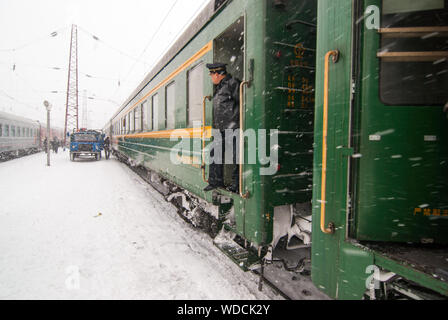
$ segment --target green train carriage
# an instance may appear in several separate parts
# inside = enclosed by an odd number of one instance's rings
[[[203,145],[204,137],[210,143],[210,126],[212,122],[211,105],[204,97],[213,94],[213,87],[204,64],[216,61],[227,61],[229,73],[245,82],[241,89],[244,97],[244,130],[267,130],[267,146],[271,129],[279,130],[278,144],[288,145],[289,149],[279,151],[279,163],[261,164],[258,157],[250,164],[249,136],[244,144],[245,161],[243,179],[243,189],[240,195],[220,190],[232,203],[236,220],[232,227],[240,235],[257,245],[269,244],[272,240],[272,228],[274,207],[301,201],[310,201],[312,192],[312,132],[314,116],[313,105],[313,77],[314,51],[304,54],[304,48],[313,46],[315,42],[315,24],[313,35],[308,34],[309,26],[296,26],[285,30],[278,20],[283,21],[290,14],[271,1],[267,2],[247,1],[228,1],[215,12],[213,1],[193,25],[161,62],[146,78],[111,121],[112,143],[114,149],[132,159],[133,163],[144,166],[181,186],[195,195],[211,203],[216,195],[201,191],[207,185],[203,178],[208,176],[208,165],[202,173]],[[315,21],[316,1],[305,1],[294,7],[294,11],[301,12],[308,21]],[[187,147],[179,151],[179,163],[172,163],[171,152],[180,142],[169,140],[174,134],[187,141]],[[302,77],[307,77],[306,100],[301,101],[299,83],[287,79],[292,76]],[[287,68],[291,60],[303,63],[307,69]],[[268,169],[271,165],[274,175],[260,175],[260,168]],[[302,109],[298,112],[293,103],[287,101],[295,98]],[[205,123],[202,122],[203,101],[209,104],[205,108]],[[272,64],[276,68],[265,68]],[[270,195],[273,187],[277,191]],[[266,19],[271,20],[268,27]],[[281,77],[275,76],[280,71]]]
[[[374,287],[369,290],[370,297],[392,297],[396,294],[416,298],[448,296],[447,276],[448,206],[448,134],[447,117],[442,108],[448,100],[447,56],[448,6],[446,1],[367,1],[318,1],[318,22],[315,142],[313,207],[313,223],[312,272],[313,282],[332,297],[350,299],[361,298],[366,288],[366,276],[375,271]]]
[[[148,171],[151,182],[171,200],[175,199],[193,221],[199,213],[209,212],[216,220],[215,227],[223,225],[244,240],[244,247],[258,251],[259,258],[271,259],[273,246],[285,235],[298,237],[303,243],[300,250],[311,250],[313,284],[332,298],[361,299],[368,290],[366,281],[379,274],[393,274],[384,287],[394,281],[394,291],[404,278],[446,296],[446,280],[432,277],[433,267],[412,267],[408,256],[423,252],[433,259],[445,251],[436,248],[400,247],[400,255],[391,256],[392,243],[403,241],[446,243],[446,220],[443,216],[446,205],[446,122],[440,101],[431,106],[397,106],[384,104],[379,100],[378,75],[379,64],[391,59],[378,56],[381,35],[376,28],[364,30],[363,17],[370,18],[370,24],[381,23],[381,1],[334,1],[247,0],[243,1],[212,1],[113,117],[108,126],[112,137],[112,145],[118,156]],[[204,64],[217,61],[227,63],[230,73],[242,80],[242,129],[249,134],[239,148],[246,160],[241,167],[241,190],[239,194],[220,189],[216,192],[203,193],[208,174],[204,146],[209,145],[212,119],[211,104],[207,99],[214,91]],[[238,258],[238,249],[233,259],[247,268],[252,262],[245,253]],[[410,148],[406,141],[423,136],[423,140]],[[338,62],[332,63],[328,52],[338,53]],[[405,94],[386,91],[387,99]],[[427,216],[428,209],[439,211],[440,216]],[[377,16],[366,17],[372,8],[378,8]],[[264,158],[260,151],[266,146],[270,148]],[[385,80],[399,71],[388,71]],[[422,191],[421,184],[432,186]],[[230,166],[225,172],[229,181]],[[444,270],[446,262],[437,265]],[[368,292],[373,299],[375,290]],[[311,213],[313,222],[311,240]]]

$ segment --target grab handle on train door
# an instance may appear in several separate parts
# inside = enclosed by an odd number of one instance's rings
[[[245,199],[249,198],[250,194],[249,191],[243,194],[243,181],[244,155],[244,117],[245,113],[244,104],[244,99],[243,90],[245,85],[250,86],[250,81],[243,81],[240,85],[240,95],[239,99],[240,104],[240,108],[239,112],[240,116],[240,123],[239,146],[240,151],[239,154],[239,193],[242,198]]]
[[[327,227],[325,227],[326,205],[326,181],[327,159],[327,151],[328,117],[328,102],[329,80],[329,61],[331,56],[333,64],[337,62],[339,57],[339,50],[330,50],[325,56],[325,63],[324,86],[324,98],[323,113],[322,156],[322,169],[321,192],[321,218],[320,227],[322,232],[328,234],[334,233],[334,223],[330,222]]]
[[[205,113],[206,107],[206,100],[207,100],[211,101],[212,97],[210,96],[204,96],[203,101],[203,105],[202,124],[201,138],[202,142],[202,164],[201,162],[202,177],[204,182],[208,183],[208,181],[205,176],[205,127],[206,111]]]

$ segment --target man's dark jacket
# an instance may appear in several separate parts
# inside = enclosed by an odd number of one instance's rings
[[[239,89],[240,81],[228,74],[216,87],[213,99],[213,128],[221,130],[239,128]]]

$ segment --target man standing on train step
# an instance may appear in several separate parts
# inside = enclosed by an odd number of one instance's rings
[[[239,91],[240,81],[228,74],[226,68],[226,64],[222,63],[215,63],[205,65],[209,70],[212,82],[216,86],[213,98],[213,123],[214,135],[218,135],[218,137],[214,136],[214,143],[220,143],[219,147],[223,147],[222,144],[226,137],[231,136],[230,148],[224,148],[228,153],[232,149],[232,163],[235,165],[232,174],[232,183],[228,189],[233,192],[238,192],[239,188],[239,167],[236,160],[239,129]],[[229,159],[229,156],[225,157],[223,150],[221,159],[216,160],[210,164],[208,186],[204,188],[204,191],[209,191],[220,187],[224,187],[224,179],[223,175],[224,163],[224,158]],[[215,147],[211,151],[211,157],[214,157]],[[227,135],[228,132],[232,132],[234,134]],[[230,142],[226,141],[227,147]]]

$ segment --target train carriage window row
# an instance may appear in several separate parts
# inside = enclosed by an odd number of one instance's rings
[[[174,129],[182,126],[182,122],[190,128],[193,127],[194,123],[202,121],[202,102],[204,86],[204,62],[202,60],[185,72],[186,76],[185,91],[186,95],[185,108],[185,115],[186,117],[185,122],[179,120],[179,110],[176,111],[177,96],[177,82],[173,81],[164,87],[164,91],[161,96],[160,91],[155,93],[132,110],[128,111],[119,122],[113,124],[112,129],[114,133],[123,134],[129,134],[150,131],[156,131]],[[159,104],[160,97],[164,100]]]

